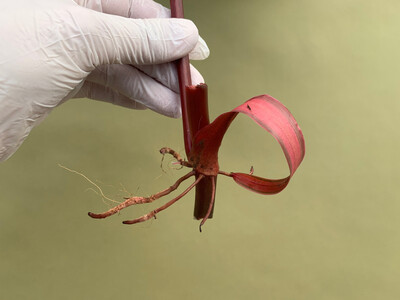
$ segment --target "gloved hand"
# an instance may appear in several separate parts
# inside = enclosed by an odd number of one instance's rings
[[[74,0],[15,0],[0,2],[0,161],[7,159],[16,151],[33,127],[39,123],[52,109],[68,99],[86,97],[136,109],[148,108],[170,117],[180,117],[179,91],[176,70],[171,62],[190,53],[191,59],[205,59],[208,55],[209,51],[203,40],[199,37],[197,29],[191,21],[180,19],[169,19],[170,11],[151,0]],[[193,85],[204,81],[202,76],[192,67],[192,75]]]

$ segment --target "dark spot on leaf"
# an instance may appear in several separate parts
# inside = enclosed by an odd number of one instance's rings
[[[251,108],[248,104],[247,107],[249,110],[250,112],[251,110]]]

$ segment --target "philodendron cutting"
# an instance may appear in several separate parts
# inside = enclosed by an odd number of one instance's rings
[[[190,76],[188,56],[177,61],[181,100],[185,149],[188,159],[184,160],[178,153],[171,149],[166,147],[159,150],[163,155],[168,154],[172,155],[181,166],[191,169],[187,174],[178,179],[174,185],[160,192],[148,197],[130,197],[120,204],[104,213],[99,214],[89,213],[92,218],[104,218],[114,214],[126,207],[133,205],[152,202],[173,192],[184,181],[193,177],[194,181],[180,194],[162,206],[139,218],[122,222],[126,224],[133,224],[145,221],[151,218],[155,218],[158,213],[170,206],[187,194],[191,189],[196,188],[196,193],[194,217],[200,221],[200,231],[207,219],[212,217],[216,190],[216,179],[219,174],[230,177],[238,184],[252,191],[265,195],[275,194],[283,190],[288,184],[291,178],[302,161],[305,154],[305,143],[301,130],[293,116],[283,104],[269,95],[262,95],[254,97],[230,111],[220,115],[211,124],[209,120],[207,98],[207,84],[192,86]],[[268,131],[279,143],[284,153],[289,166],[290,174],[286,178],[278,179],[267,179],[253,175],[253,169],[248,173],[227,172],[219,169],[218,158],[218,151],[224,136],[231,123],[240,112],[248,116],[264,129]],[[183,9],[182,0],[171,0],[171,11],[172,17],[183,18]]]

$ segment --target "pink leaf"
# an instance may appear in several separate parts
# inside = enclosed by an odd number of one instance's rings
[[[236,183],[237,183],[243,187],[258,193],[263,194],[275,194],[280,192],[286,187],[289,182],[290,178],[289,176],[285,178],[275,180],[263,178],[252,175],[241,173],[231,173],[231,175]]]
[[[305,154],[305,144],[302,132],[296,121],[288,109],[281,103],[267,94],[252,98],[231,111],[245,113],[263,128],[270,132],[279,143],[284,152],[290,168],[290,175],[292,176],[303,159]]]
[[[305,144],[303,135],[295,119],[286,107],[277,100],[268,95],[261,95],[251,99],[229,112],[223,114],[218,117],[210,124],[206,126],[197,133],[194,139],[193,148],[189,157],[198,172],[207,175],[217,175],[219,170],[218,161],[218,151],[225,133],[231,123],[239,112],[247,115],[263,128],[272,134],[279,143],[284,153],[290,169],[290,174],[287,178],[276,180],[265,179],[258,177],[241,173],[232,173],[231,175],[237,183],[256,192],[267,194],[271,194],[276,193],[284,189],[303,159],[305,154]]]

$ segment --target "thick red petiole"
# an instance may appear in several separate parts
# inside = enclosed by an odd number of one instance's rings
[[[190,152],[193,135],[190,129],[189,121],[190,117],[187,111],[187,103],[188,101],[186,92],[186,88],[192,85],[191,79],[189,59],[188,55],[176,61],[180,91],[181,105],[182,114],[183,128],[185,148],[187,154]],[[183,5],[182,0],[170,0],[171,14],[171,18],[184,18]]]
[[[195,86],[192,85],[190,71],[189,57],[185,55],[185,57],[177,61],[177,67],[180,90],[184,140],[186,155],[189,156],[193,146],[193,141],[194,137],[198,131],[210,123],[209,119],[207,89],[207,84],[202,84]],[[212,218],[213,208],[209,214],[207,214],[212,200],[214,203],[211,178],[207,177],[196,186],[196,190],[194,216],[197,220],[201,219],[208,215],[208,218]],[[182,0],[170,0],[171,13],[171,17],[176,18],[183,18],[184,16]]]

